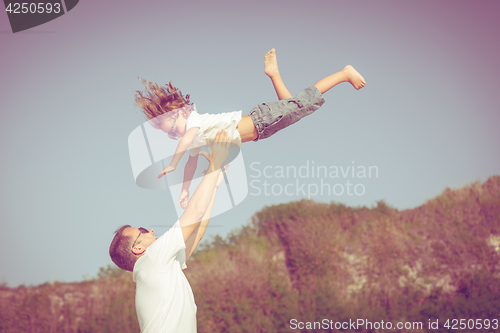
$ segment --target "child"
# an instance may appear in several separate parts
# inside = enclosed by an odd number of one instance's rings
[[[217,132],[221,129],[225,129],[229,134],[232,144],[240,146],[242,142],[255,141],[269,137],[278,131],[294,123],[318,109],[324,102],[322,94],[338,84],[344,82],[349,82],[354,88],[358,90],[364,87],[366,83],[364,79],[350,64],[340,71],[322,79],[309,88],[302,91],[293,98],[283,83],[279,72],[274,48],[265,55],[265,74],[269,76],[280,101],[260,104],[252,109],[248,116],[241,116],[241,111],[217,114],[198,114],[194,105],[190,103],[189,95],[183,97],[180,91],[169,83],[167,89],[160,87],[155,83],[141,80],[146,88],[145,94],[136,91],[135,102],[145,114],[155,128],[161,129],[173,139],[181,138],[171,162],[159,175],[159,179],[167,173],[174,171],[183,154],[189,149],[190,155],[184,171],[184,180],[179,202],[182,208],[186,208],[189,197],[189,187],[196,168],[201,146],[211,146]]]

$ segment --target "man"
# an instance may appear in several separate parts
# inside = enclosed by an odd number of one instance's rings
[[[135,303],[141,332],[162,333],[170,332],[181,333],[196,333],[196,306],[191,288],[182,270],[186,268],[186,262],[196,248],[204,233],[210,217],[217,189],[223,178],[221,168],[227,157],[230,143],[226,131],[222,130],[218,132],[208,159],[210,163],[206,173],[191,199],[185,211],[172,228],[159,238],[154,233],[153,229],[134,228],[127,225],[118,229],[110,246],[110,255],[114,263],[121,268],[133,272],[133,279],[136,283],[136,294]]]

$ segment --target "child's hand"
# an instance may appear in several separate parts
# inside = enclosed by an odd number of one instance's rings
[[[187,190],[182,190],[182,191],[179,198],[178,203],[180,203],[181,208],[186,209],[188,204],[189,198],[189,191]]]
[[[176,168],[177,167],[170,165],[163,169],[163,171],[158,175],[158,179],[159,178],[163,177],[166,173],[168,173],[172,172],[176,170]]]

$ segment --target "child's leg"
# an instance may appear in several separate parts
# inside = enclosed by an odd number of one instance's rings
[[[278,69],[276,57],[274,48],[265,55],[265,72],[271,79],[279,100],[282,100],[286,98],[291,98],[292,96],[284,84],[282,80]],[[242,119],[238,125],[237,128],[240,134],[242,142],[246,142],[253,141],[257,139],[259,135],[254,123],[250,116],[243,116]]]
[[[250,126],[244,126],[247,120],[244,116],[238,125],[238,130],[242,138],[242,142],[253,140],[255,141],[267,138],[271,136],[275,133],[291,125],[306,116],[312,113],[323,105],[324,99],[317,87],[313,86],[300,91],[296,96],[277,101],[262,103],[252,109],[248,117],[248,125]],[[244,132],[247,127],[247,133]]]
[[[294,123],[318,109],[324,102],[322,94],[341,82],[350,82],[356,90],[361,89],[366,83],[364,79],[352,66],[348,65],[342,70],[318,81],[313,87],[307,88],[302,91],[293,98],[281,79],[276,60],[275,49],[273,49],[265,55],[265,72],[271,79],[277,94],[280,102],[263,103],[252,110],[249,116],[243,117],[237,128],[241,136],[243,142],[260,140],[269,137],[278,131]]]
[[[344,69],[327,77],[326,77],[314,84],[322,94],[329,90],[336,85],[343,82],[348,82],[352,84],[354,88],[358,90],[362,88],[366,85],[366,82],[362,76],[351,66],[347,65]],[[286,87],[279,73],[276,56],[274,48],[265,55],[265,74],[269,76],[271,79],[279,100],[292,97],[292,96]]]
[[[326,77],[314,84],[317,87],[321,94],[325,93],[327,91],[336,85],[343,82],[348,82],[352,84],[354,88],[358,90],[362,88],[366,85],[366,82],[362,76],[351,66],[347,65],[344,69],[327,77]]]
[[[246,142],[253,141],[258,138],[258,132],[255,126],[253,121],[250,116],[243,116],[242,119],[237,126],[237,129],[240,134],[242,142]]]
[[[292,96],[286,87],[282,80],[279,72],[276,57],[275,50],[274,48],[268,52],[265,56],[265,74],[269,76],[271,79],[279,100],[292,97]]]

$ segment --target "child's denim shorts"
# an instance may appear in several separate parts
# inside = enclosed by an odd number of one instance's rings
[[[250,111],[249,115],[253,121],[258,133],[258,137],[253,141],[257,141],[271,136],[280,130],[287,127],[313,112],[322,106],[325,101],[322,95],[316,87],[312,86],[303,90],[294,97],[288,98],[282,100],[259,104]]]

